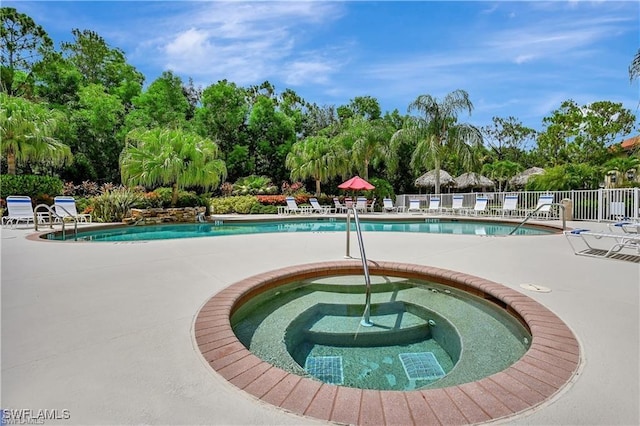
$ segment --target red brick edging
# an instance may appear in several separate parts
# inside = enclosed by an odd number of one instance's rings
[[[259,399],[296,414],[333,422],[351,424],[476,424],[521,414],[548,401],[568,384],[577,373],[581,360],[579,344],[572,332],[562,320],[536,301],[508,287],[477,277],[453,271],[432,267],[392,262],[375,262],[370,265],[370,274],[426,279],[459,288],[489,300],[506,309],[523,322],[532,334],[532,345],[522,358],[505,370],[475,382],[445,388],[410,391],[388,391],[366,390],[331,385],[292,374],[259,359],[240,343],[231,328],[230,316],[243,303],[261,292],[295,280],[324,276],[362,273],[362,264],[355,261],[336,261],[293,266],[257,275],[233,284],[210,299],[197,314],[194,327],[195,339],[203,357],[215,371],[237,387]]]

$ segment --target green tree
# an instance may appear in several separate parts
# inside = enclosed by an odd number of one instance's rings
[[[140,93],[145,77],[133,67],[126,62],[126,58],[122,50],[110,47],[103,38],[94,31],[73,29],[74,43],[66,42],[62,44],[62,51],[71,63],[76,67],[83,77],[83,84],[101,84],[106,88],[108,93],[116,95],[120,98],[125,106],[129,106],[132,99]]]
[[[186,126],[187,121],[187,114],[190,107],[189,102],[184,93],[182,79],[169,71],[165,71],[159,78],[152,82],[144,92],[132,99],[133,110],[126,116],[126,124],[128,129],[134,129],[140,127],[148,128],[161,127],[181,128]]]
[[[275,100],[260,95],[253,106],[249,116],[247,129],[250,140],[250,151],[255,159],[255,174],[271,176],[276,183],[287,179],[288,174],[285,167],[285,161],[292,145],[296,140],[294,120],[275,108]]]
[[[633,156],[630,157],[616,157],[609,160],[603,165],[604,173],[615,173],[616,177],[616,186],[621,187],[626,186],[629,182],[628,173],[634,178],[640,174],[640,158]]]
[[[535,175],[530,178],[525,187],[527,190],[546,191],[564,191],[569,190],[592,189],[597,188],[602,178],[600,167],[589,164],[581,163],[570,163],[552,167],[545,169],[545,173],[539,175]]]
[[[498,183],[498,190],[502,191],[504,184],[505,191],[508,182],[511,178],[524,169],[521,164],[506,160],[500,160],[490,163],[484,164],[481,173]]]
[[[347,155],[340,152],[341,147],[324,136],[311,136],[295,143],[286,158],[286,166],[291,172],[290,176],[292,180],[304,179],[311,178],[315,180],[315,191],[316,195],[320,195],[321,191],[321,183],[325,182],[334,177],[345,174],[345,170],[348,166]]]
[[[571,100],[562,103],[559,109],[554,111],[552,115],[543,119],[545,130],[538,135],[536,153],[542,161],[544,166],[568,163],[580,163],[601,164],[611,156],[608,147],[620,136],[629,134],[633,129],[635,121],[635,115],[618,103],[606,101],[595,102],[581,107]]]
[[[12,97],[0,92],[0,143],[2,155],[7,159],[8,174],[16,174],[16,163],[43,162],[53,166],[60,166],[72,160],[71,150],[68,146],[57,140],[54,136],[56,129],[59,115],[43,106],[18,97]]]
[[[196,121],[199,133],[205,136],[218,141],[224,156],[228,155],[236,145],[242,146],[246,144],[244,140],[244,128],[248,114],[249,108],[246,98],[247,94],[245,90],[226,80],[222,80],[205,88],[202,94],[202,106],[196,110]],[[234,176],[230,171],[230,176]]]
[[[38,25],[28,15],[18,12],[15,8],[4,7],[0,9],[0,50],[1,56],[0,79],[0,89],[5,93],[12,95],[25,94],[26,84],[30,79],[34,65],[39,62],[44,55],[53,49],[53,43],[44,29]],[[17,74],[23,74],[20,79],[15,78]]]
[[[386,125],[385,121],[380,119],[373,120],[369,120],[361,116],[355,116],[344,123],[342,132],[335,138],[345,147],[345,151],[350,153],[351,163],[354,169],[366,180],[369,176],[369,169],[371,165],[376,166],[388,159],[393,155],[389,144],[393,131],[391,127]]]
[[[484,141],[489,148],[494,157],[498,160],[508,160],[514,162],[521,162],[524,152],[524,146],[527,141],[535,138],[536,133],[535,130],[522,125],[523,124],[514,117],[510,116],[506,118],[492,117],[492,125],[483,127],[481,130],[484,137]]]
[[[226,178],[226,169],[224,161],[218,159],[218,147],[214,142],[193,133],[186,132],[180,129],[167,129],[156,128],[149,130],[137,129],[128,133],[125,147],[120,157],[120,165],[123,184],[138,185],[152,186],[169,185],[173,188],[171,205],[176,206],[179,190],[195,186],[202,186],[205,190],[214,189]]]
[[[403,129],[398,130],[393,136],[394,140],[410,139],[416,142],[416,147],[412,155],[411,164],[413,168],[417,170],[432,165],[436,175],[435,192],[440,193],[440,175],[441,165],[447,152],[456,154],[467,167],[471,167],[473,160],[473,147],[482,143],[482,136],[480,130],[472,125],[464,123],[458,123],[458,113],[465,111],[471,113],[473,106],[466,91],[462,90],[457,90],[448,94],[441,102],[429,95],[420,95],[409,105],[409,111],[418,111],[423,116],[410,116],[405,122]]]
[[[75,66],[67,60],[58,52],[53,52],[46,55],[34,68],[34,79],[35,93],[37,97],[53,105],[64,106],[72,104],[78,101],[78,96],[82,83],[82,76]]]
[[[115,95],[107,93],[105,88],[99,84],[90,84],[82,88],[78,93],[79,98],[76,109],[72,110],[70,116],[74,137],[74,142],[72,146],[75,152],[84,154],[93,168],[98,174],[100,181],[115,181],[119,180],[118,165],[118,159],[123,147],[123,138],[121,133],[123,124],[125,108],[120,98]]]

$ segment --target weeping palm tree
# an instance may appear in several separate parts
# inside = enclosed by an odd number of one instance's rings
[[[53,137],[57,127],[56,114],[40,105],[18,97],[12,97],[5,94],[0,94],[0,145],[2,154],[7,160],[8,174],[16,175],[16,163],[39,162],[47,162],[54,166],[60,166],[72,160],[72,155],[69,147]]]
[[[369,167],[371,165],[377,166],[382,161],[387,160],[391,155],[389,143],[393,131],[381,119],[373,120],[369,120],[363,117],[357,116],[347,122],[343,130],[336,138],[347,150],[351,152],[352,163],[358,174],[367,180]]]
[[[223,160],[218,159],[218,147],[212,140],[178,129],[166,129],[157,128],[149,130],[137,129],[129,132],[126,138],[126,145],[120,156],[120,163],[122,182],[131,185],[143,185],[148,186],[171,185],[173,190],[172,195],[171,206],[176,206],[178,195],[178,190],[193,186],[201,186],[206,190],[216,188],[226,177],[226,167]]]
[[[632,81],[637,78],[640,77],[640,48],[632,60],[632,62],[629,67],[629,76],[631,81]]]
[[[469,169],[474,159],[473,148],[482,143],[482,136],[480,130],[473,125],[457,122],[458,113],[464,111],[471,113],[473,106],[466,91],[457,90],[450,93],[440,102],[435,98],[429,95],[420,95],[409,105],[409,111],[419,111],[423,116],[410,116],[403,127],[392,136],[392,144],[396,145],[400,140],[412,140],[416,142],[416,147],[412,155],[411,164],[414,169],[420,169],[432,165],[435,172],[435,193],[440,193],[440,172],[442,163],[446,153],[453,153],[459,157],[465,167]]]
[[[285,165],[290,170],[292,180],[311,178],[315,180],[316,186],[316,195],[321,194],[321,183],[339,175],[346,175],[346,169],[348,166],[346,159],[346,153],[341,152],[340,147],[324,136],[313,136],[295,143],[286,158]]]

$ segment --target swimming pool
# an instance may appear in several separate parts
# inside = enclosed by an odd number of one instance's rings
[[[90,241],[121,242],[222,236],[265,233],[292,232],[346,232],[346,221],[329,217],[301,220],[253,221],[217,221],[209,223],[132,226],[113,227],[82,231],[78,232],[77,240]],[[419,220],[360,220],[363,232],[410,232],[471,235],[504,236],[509,234],[516,225],[507,223],[493,222],[446,220],[428,218]],[[551,228],[532,227],[526,226],[518,229],[514,235],[547,235],[555,232]],[[59,231],[46,234],[45,238],[53,240],[73,239],[70,233],[64,239]],[[356,229],[353,221],[350,229]]]

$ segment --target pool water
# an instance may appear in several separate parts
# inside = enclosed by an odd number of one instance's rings
[[[346,232],[346,221],[329,218],[320,218],[315,220],[297,221],[229,222],[218,221],[213,223],[179,224],[132,226],[82,231],[78,232],[77,239],[88,241],[138,241],[206,237],[264,233],[291,232]],[[514,229],[515,225],[487,222],[465,221],[441,221],[437,219],[425,219],[421,221],[360,221],[363,232],[414,232],[448,234],[487,235],[491,236],[502,235],[507,235]],[[552,231],[527,226],[519,228],[514,235],[549,235]],[[47,239],[62,240],[62,236],[58,233],[49,233]],[[351,229],[355,230],[355,226],[352,221]]]
[[[334,384],[364,389],[393,390],[409,390],[451,386],[474,381],[503,370],[521,358],[529,347],[531,335],[518,321],[502,309],[483,299],[445,285],[419,280],[385,276],[372,276],[371,328],[360,325],[364,307],[364,277],[348,275],[310,279],[281,286],[258,295],[240,306],[231,317],[232,327],[240,342],[258,357],[288,372]]]

